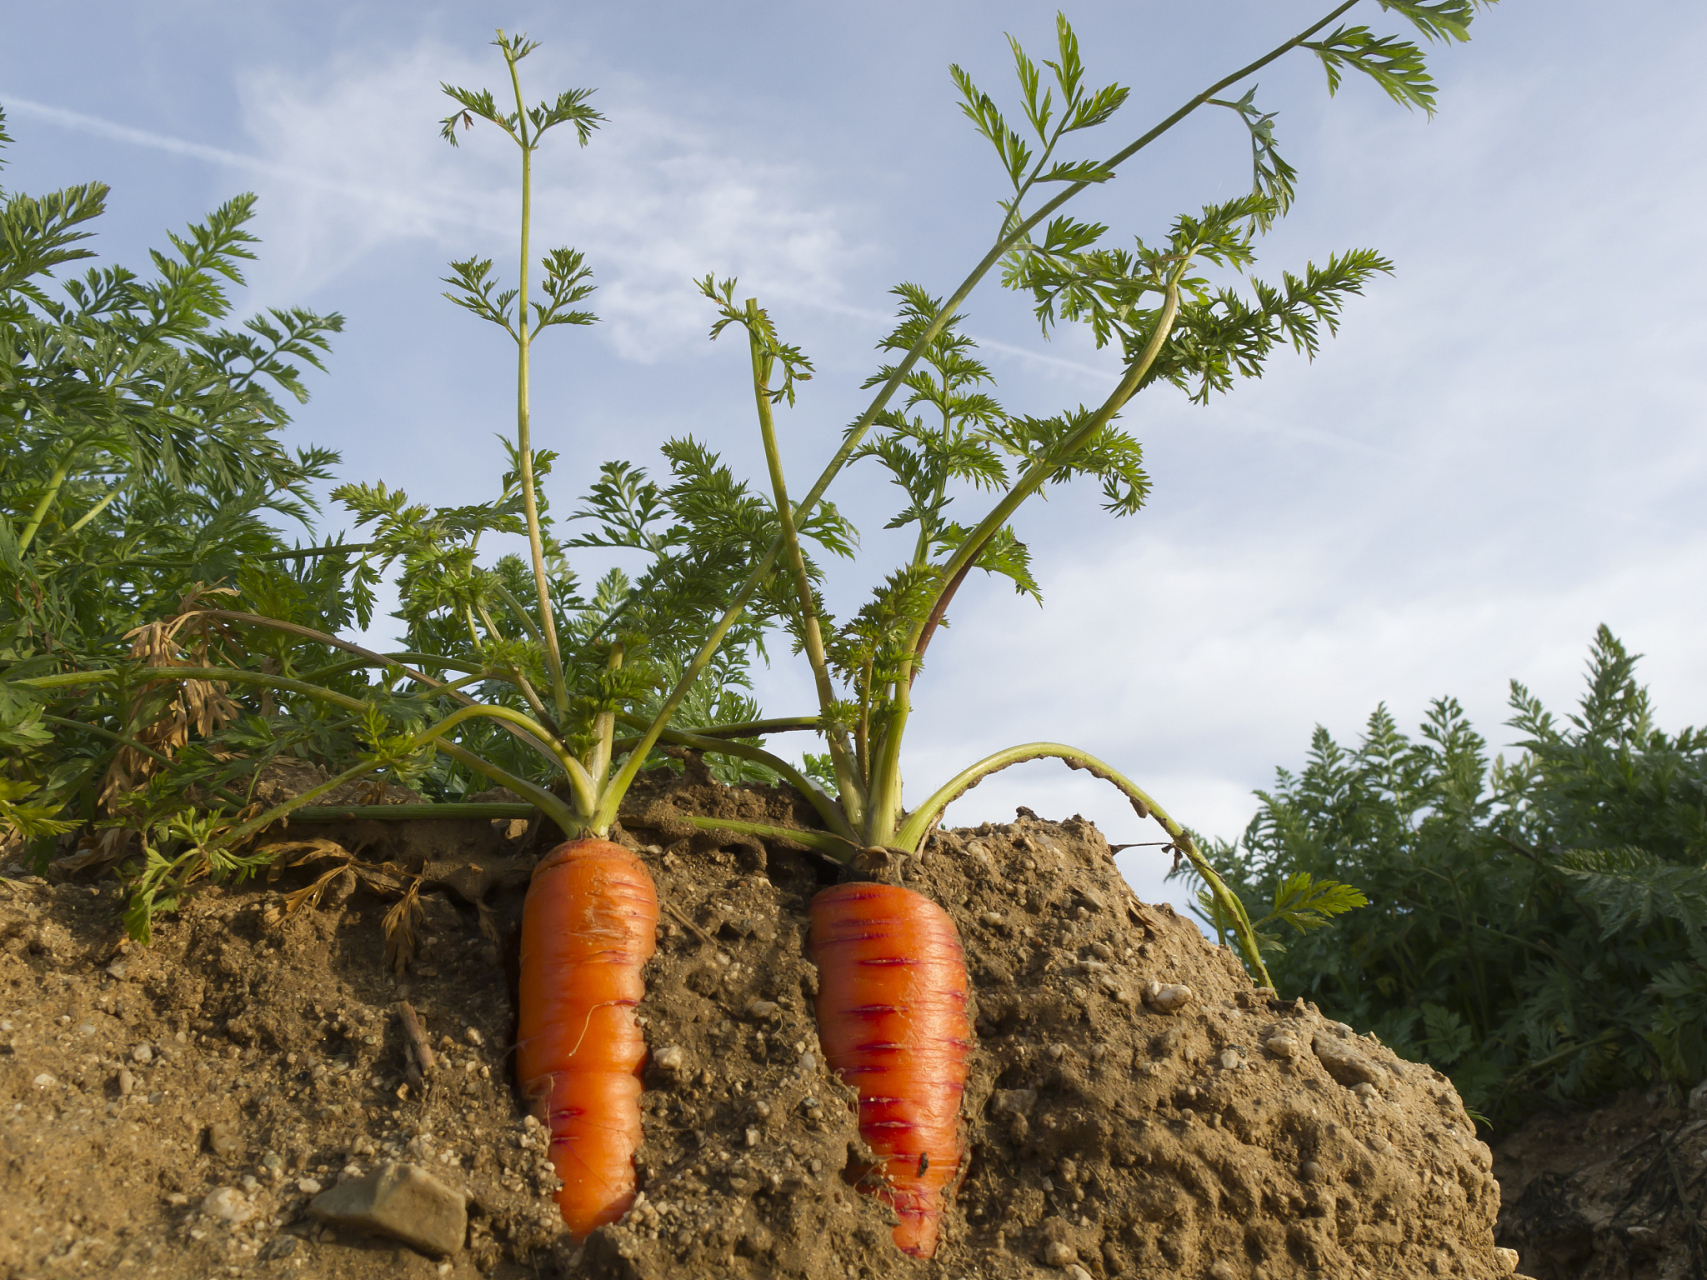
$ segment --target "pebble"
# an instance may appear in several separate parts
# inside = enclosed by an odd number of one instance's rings
[[[1269,1054],[1279,1059],[1288,1060],[1295,1058],[1299,1051],[1299,1044],[1295,1039],[1288,1035],[1282,1033],[1270,1037],[1265,1043],[1265,1048]]]
[[[987,911],[982,913],[981,920],[987,925],[994,926],[1002,924],[1005,918],[1002,913],[994,911]]]
[[[685,1067],[685,1052],[678,1046],[667,1046],[658,1050],[653,1056],[654,1063],[661,1070],[672,1072],[679,1072]]]
[[[140,1064],[147,1064],[153,1060],[154,1052],[150,1045],[145,1042],[137,1045],[132,1049],[131,1056],[134,1061]]]
[[[365,1176],[345,1182],[316,1196],[309,1206],[309,1215],[322,1223],[384,1234],[427,1253],[442,1256],[461,1251],[467,1229],[466,1198],[414,1164],[387,1162]]]
[[[773,1017],[779,1013],[780,1007],[776,1002],[762,999],[755,999],[747,1005],[746,1012],[749,1017],[756,1019],[763,1019]]]
[[[1107,945],[1099,941],[1090,943],[1088,948],[1092,955],[1099,960],[1106,962],[1112,961],[1114,957],[1114,951]]]
[[[1321,1179],[1323,1172],[1322,1166],[1314,1160],[1305,1160],[1300,1166],[1299,1172],[1302,1180],[1307,1181],[1315,1181]]]
[[[1093,1280],[1091,1273],[1081,1266],[1076,1264],[1071,1264],[1067,1269],[1067,1274],[1070,1280]]]
[[[485,1039],[481,1032],[475,1027],[470,1026],[465,1029],[464,1038],[468,1044],[479,1048],[485,1044]]]
[[[205,1197],[201,1205],[202,1212],[210,1217],[235,1225],[245,1222],[256,1212],[247,1201],[242,1191],[235,1187],[222,1186],[216,1188]]]
[[[135,1082],[133,1074],[127,1069],[121,1068],[117,1076],[117,1086],[120,1096],[127,1097],[132,1094]]]
[[[746,1144],[749,1148],[758,1146],[760,1138],[760,1132],[759,1128],[748,1126],[745,1131],[745,1138]]]
[[[116,980],[124,980],[128,973],[128,965],[122,960],[114,960],[106,967],[105,972]]]
[[[1371,1083],[1380,1077],[1376,1068],[1345,1044],[1329,1035],[1318,1033],[1313,1036],[1312,1046],[1317,1057],[1331,1076],[1342,1085],[1352,1088],[1362,1083]]]
[[[1064,1057],[1067,1051],[1066,1046],[1058,1043],[1048,1045],[1045,1051],[1047,1055],[1051,1060],[1058,1061]]]
[[[1232,1264],[1224,1259],[1216,1261],[1210,1268],[1209,1273],[1211,1280],[1239,1280],[1239,1273]]]
[[[300,1193],[312,1196],[320,1194],[324,1188],[320,1182],[312,1178],[300,1178],[297,1183],[297,1187]]]
[[[1496,1247],[1495,1252],[1496,1261],[1500,1268],[1506,1273],[1514,1272],[1519,1264],[1520,1259],[1517,1250],[1503,1247]]]
[[[44,1072],[35,1076],[32,1083],[39,1088],[45,1088],[50,1087],[57,1083],[56,1077],[49,1073]]]
[[[810,1052],[805,1052],[800,1059],[800,1068],[804,1071],[808,1072],[815,1071],[818,1065],[816,1056]]]
[[[1043,1249],[1043,1260],[1047,1265],[1061,1269],[1065,1269],[1074,1265],[1079,1260],[1076,1250],[1071,1246],[1059,1241],[1051,1241]]]
[[[1161,984],[1153,980],[1146,984],[1144,993],[1145,1003],[1155,1011],[1165,1014],[1174,1014],[1182,1010],[1193,1001],[1194,995],[1190,987],[1182,984]]]
[[[1238,1052],[1230,1047],[1223,1050],[1219,1056],[1219,1063],[1223,1070],[1236,1070],[1243,1064]]]
[[[1038,1096],[1037,1091],[1032,1089],[995,1090],[991,1097],[990,1110],[999,1113],[1004,1112],[1015,1115],[1027,1115],[1034,1107]]]
[[[215,1154],[221,1156],[228,1156],[234,1153],[240,1145],[239,1138],[234,1126],[226,1122],[218,1121],[209,1124],[207,1132],[207,1141],[209,1149]]]

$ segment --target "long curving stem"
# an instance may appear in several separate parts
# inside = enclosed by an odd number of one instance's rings
[[[748,299],[745,304],[758,419],[782,538],[799,601],[803,648],[814,677],[817,698],[825,717],[824,732],[841,801],[852,824],[861,822],[864,803],[864,782],[858,775],[845,728],[827,718],[836,702],[811,583],[789,499],[775,431],[769,383],[775,361],[764,347],[757,299]]]
[[[1012,747],[985,758],[959,773],[910,814],[897,833],[896,846],[914,853],[948,804],[992,774],[1013,765],[1032,760],[1054,758],[1112,783],[1127,796],[1139,818],[1153,818],[1168,834],[1174,847],[1183,853],[1206,884],[1217,906],[1227,915],[1249,971],[1264,986],[1272,986],[1254,932],[1242,902],[1231,892],[1202,854],[1188,832],[1136,784],[1109,765],[1086,752],[1061,743],[1037,742]]]

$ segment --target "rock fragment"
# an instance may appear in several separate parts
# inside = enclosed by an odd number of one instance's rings
[[[1077,1252],[1073,1247],[1060,1241],[1051,1241],[1043,1249],[1043,1260],[1047,1265],[1060,1269],[1072,1267],[1078,1260]]]
[[[1181,984],[1164,984],[1151,980],[1144,987],[1144,1003],[1156,1012],[1164,1014],[1176,1014],[1188,1006],[1194,998],[1191,987]]]
[[[416,1165],[392,1161],[382,1165],[365,1176],[347,1181],[317,1195],[307,1208],[311,1217],[330,1226],[353,1228],[390,1236],[420,1251],[438,1256],[454,1254],[462,1248],[467,1228],[466,1198]]]
[[[1268,1053],[1279,1059],[1288,1060],[1295,1058],[1298,1054],[1300,1045],[1293,1037],[1283,1032],[1278,1032],[1265,1041],[1264,1046]]]
[[[216,1188],[205,1197],[201,1205],[201,1211],[209,1217],[235,1225],[241,1224],[253,1216],[254,1210],[239,1188],[228,1186],[222,1186]]]
[[[216,1121],[209,1125],[207,1131],[207,1144],[210,1151],[219,1156],[228,1156],[236,1152],[240,1144],[239,1139],[234,1126],[222,1121]]]
[[[1328,1072],[1337,1081],[1350,1089],[1365,1083],[1372,1085],[1379,1079],[1379,1073],[1375,1067],[1344,1043],[1328,1035],[1318,1033],[1313,1036],[1312,1046],[1317,1057]]]

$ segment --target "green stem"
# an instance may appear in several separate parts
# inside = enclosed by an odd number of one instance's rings
[[[363,544],[337,544],[326,546],[256,554],[245,557],[257,560],[298,559],[334,554],[355,553],[365,553],[379,548],[381,544],[376,542]]]
[[[443,802],[416,804],[330,806],[308,806],[293,812],[295,820],[301,822],[359,821],[364,820],[394,821],[453,819],[502,819],[527,818],[539,811],[532,803],[475,802]]]
[[[1090,443],[1136,392],[1156,360],[1171,330],[1179,309],[1179,281],[1189,262],[1189,257],[1177,264],[1166,286],[1165,300],[1153,331],[1138,358],[1128,368],[1120,383],[1089,420],[1057,449],[1033,462],[1016,484],[965,539],[941,571],[946,582],[935,607],[915,627],[906,645],[911,655],[900,674],[880,732],[879,749],[871,773],[871,799],[866,827],[867,838],[874,844],[886,844],[902,809],[900,753],[910,709],[911,666],[922,653],[922,643],[940,619],[949,592],[958,586],[983,549],[1019,507],[1080,450]]]
[[[73,536],[110,505],[122,491],[122,484],[114,483],[105,496],[65,530],[62,536],[67,537]]]
[[[1248,969],[1261,986],[1272,986],[1254,932],[1242,902],[1227,887],[1196,846],[1188,832],[1170,816],[1141,788],[1104,762],[1087,753],[1061,743],[1042,742],[1018,745],[992,755],[960,772],[907,817],[896,836],[896,847],[913,853],[950,803],[992,774],[1013,765],[1037,759],[1058,758],[1074,770],[1082,769],[1117,786],[1128,798],[1139,818],[1154,818],[1168,834],[1174,847],[1185,855],[1209,889],[1216,904],[1228,917]]]
[[[249,613],[219,610],[203,610],[205,616],[241,622],[296,635],[346,651],[384,666],[398,666],[392,658],[324,633],[300,625]],[[521,741],[555,763],[558,757],[551,734],[537,738],[522,732],[515,726],[506,724],[505,728]],[[472,664],[430,655],[404,655],[413,658],[426,658],[428,664],[472,672],[480,669]],[[445,684],[409,667],[400,667],[407,678],[435,689],[446,689]],[[473,705],[473,699],[457,690],[448,690],[451,696],[465,705]]]
[[[516,334],[517,352],[517,439],[525,517],[548,670],[560,722],[567,722],[570,708],[545,566],[531,447],[530,368],[531,337],[528,323],[531,214],[531,155],[538,139],[530,139],[527,127],[528,119],[515,58],[507,45],[504,50],[517,106],[517,141],[522,153],[522,196]]]
[[[594,811],[595,789],[583,766],[539,724],[513,708],[475,704],[464,706],[411,741],[420,744],[437,741],[437,736],[473,717],[491,718],[522,729],[530,739],[537,739],[567,776],[577,798],[589,815]],[[203,679],[267,687],[295,693],[354,712],[364,713],[370,705],[362,700],[282,676],[239,669],[174,667],[132,669],[131,674],[145,682]],[[37,688],[49,688],[108,682],[122,678],[124,673],[118,668],[20,680],[15,683]],[[482,760],[477,767],[488,776],[496,776]],[[449,744],[440,744],[439,749],[449,752]],[[463,752],[471,760],[479,759]]]
[[[747,299],[745,306],[758,419],[781,532],[799,600],[803,648],[815,681],[817,696],[824,719],[824,732],[842,804],[850,823],[859,824],[864,806],[864,783],[857,773],[845,729],[829,720],[836,698],[824,646],[811,583],[787,493],[786,482],[775,431],[769,385],[774,361],[764,348],[757,299]]]
[[[27,550],[62,488],[67,477],[75,454],[82,441],[74,442],[50,478],[47,488],[39,500],[18,540],[17,553],[20,557]]]
[[[64,717],[43,714],[41,720],[94,734],[135,751],[160,763],[169,766],[174,763],[171,758],[131,738],[103,727]],[[246,803],[243,799],[222,788],[212,788],[213,795],[240,810]]]
[[[834,801],[816,784],[787,761],[758,747],[743,743],[722,741],[679,730],[665,729],[661,735],[663,740],[709,753],[732,756],[759,763],[783,776],[811,805],[829,830],[848,841],[857,843],[857,836],[848,819]],[[640,718],[624,716],[625,721],[635,722]]]
[[[828,832],[779,827],[769,824],[694,815],[681,815],[679,820],[703,830],[726,830],[747,834],[788,840],[825,854],[839,862],[846,863],[860,851],[860,846]]]
[[[1094,183],[1076,181],[1003,234],[957,288],[881,386],[861,416],[846,431],[844,441],[806,495],[794,508],[797,521],[805,518],[855,452],[875,420],[923,354],[985,276],[1042,221]],[[1345,0],[1327,16],[1248,65],[1211,85],[1102,165],[1112,171],[1138,153],[1215,96],[1291,51],[1356,5],[1360,0]],[[685,676],[671,696],[678,704],[725,634],[742,613],[753,592],[767,578],[783,545],[779,534],[738,589],[713,634],[689,668],[692,678]]]

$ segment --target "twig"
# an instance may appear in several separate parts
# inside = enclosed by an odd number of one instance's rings
[[[695,935],[705,944],[712,945],[713,941],[711,937],[668,902],[661,903],[664,910]]]
[[[408,1001],[400,1001],[397,1006],[410,1047],[423,1074],[431,1072],[436,1064],[436,1056],[430,1046],[420,1020],[415,1010]]]

